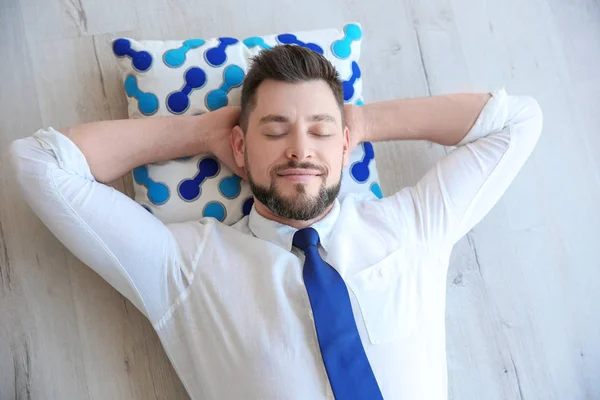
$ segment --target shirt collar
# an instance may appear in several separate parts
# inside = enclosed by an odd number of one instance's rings
[[[265,218],[256,211],[255,205],[253,205],[249,217],[248,226],[252,233],[257,237],[270,242],[281,247],[287,251],[291,251],[293,246],[292,243],[294,235],[299,229]],[[330,211],[326,216],[311,226],[318,232],[321,245],[326,252],[329,251],[328,247],[331,233],[340,213],[340,207],[339,200],[336,198]]]

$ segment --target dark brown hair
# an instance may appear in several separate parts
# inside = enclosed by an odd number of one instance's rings
[[[307,48],[296,45],[278,45],[270,49],[264,50],[252,58],[250,68],[244,80],[242,91],[241,106],[240,127],[246,132],[250,113],[256,105],[256,91],[260,84],[266,79],[292,83],[316,80],[323,80],[329,85],[339,106],[342,117],[342,126],[344,122],[344,116],[343,112],[344,104],[342,83],[336,69],[324,56]]]

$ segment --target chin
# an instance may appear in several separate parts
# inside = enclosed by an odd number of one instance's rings
[[[287,187],[298,187],[313,188],[313,187],[317,188],[321,186],[324,180],[320,177],[316,177],[318,178],[314,178],[309,181],[302,182],[298,181],[294,181],[286,179],[282,179],[278,184],[281,186],[285,185]]]
[[[283,186],[278,187],[280,194],[291,196],[296,196],[300,195],[305,194],[313,196],[317,196],[319,192],[320,188],[320,184],[316,184],[312,183],[310,184],[290,182]]]

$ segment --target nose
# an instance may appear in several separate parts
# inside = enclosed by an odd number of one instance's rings
[[[313,151],[311,147],[312,145],[309,138],[307,133],[300,129],[295,129],[293,133],[289,135],[290,141],[286,151],[286,155],[288,159],[294,159],[298,161],[302,161],[306,159],[311,159]]]

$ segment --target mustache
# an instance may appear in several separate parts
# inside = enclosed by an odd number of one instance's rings
[[[309,162],[290,161],[286,164],[280,165],[273,169],[273,174],[278,174],[283,172],[289,169],[307,169],[319,171],[323,175],[327,174],[327,170],[325,167],[316,165]]]

